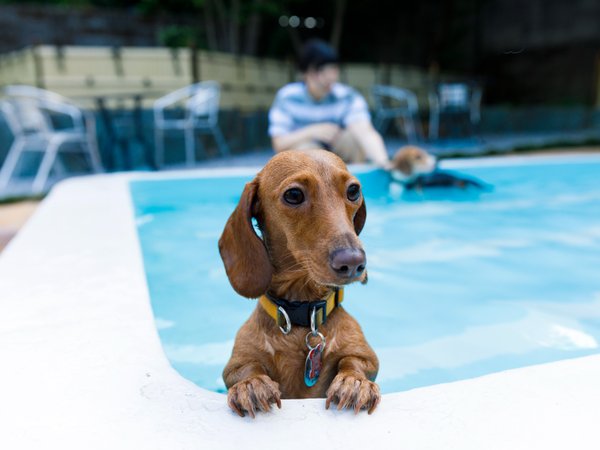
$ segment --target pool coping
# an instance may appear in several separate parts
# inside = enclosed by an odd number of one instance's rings
[[[204,169],[163,173],[121,173],[69,179],[57,185],[0,257],[0,357],[8,364],[0,373],[0,425],[11,433],[0,433],[0,448],[91,448],[190,449],[255,447],[304,449],[312,445],[325,448],[490,449],[596,449],[600,438],[600,382],[600,354],[496,373],[477,378],[385,395],[379,409],[372,415],[324,410],[324,400],[284,400],[282,409],[253,419],[241,419],[229,411],[223,395],[202,389],[180,376],[166,360],[154,323],[128,186],[130,180],[253,174],[257,168],[242,169]],[[560,162],[561,155],[446,161],[445,166],[455,168],[480,165],[522,163],[521,159]],[[370,170],[367,165],[354,170]]]

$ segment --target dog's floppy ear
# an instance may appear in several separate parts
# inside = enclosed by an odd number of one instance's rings
[[[273,271],[265,245],[255,232],[252,224],[253,208],[257,200],[258,182],[255,180],[246,184],[238,205],[229,218],[219,241],[219,250],[230,282],[237,293],[247,298],[256,298],[265,293],[270,283]]]
[[[409,158],[406,154],[399,151],[397,155],[393,159],[392,164],[394,169],[399,171],[405,175],[408,176],[412,174],[412,168],[410,163]]]
[[[364,197],[363,197],[361,205],[354,216],[353,221],[355,231],[358,236],[363,228],[365,223],[367,214],[366,207],[366,203]]]

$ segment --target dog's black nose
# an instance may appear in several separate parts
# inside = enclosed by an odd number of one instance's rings
[[[331,253],[330,258],[330,266],[337,274],[343,277],[352,278],[360,275],[364,272],[366,264],[366,255],[362,249],[352,248],[345,248],[339,249]]]

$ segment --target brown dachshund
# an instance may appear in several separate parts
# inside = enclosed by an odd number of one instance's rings
[[[326,409],[332,401],[340,408],[367,409],[371,414],[381,399],[379,388],[373,381],[378,371],[378,359],[366,341],[359,325],[339,304],[342,299],[341,287],[356,281],[366,282],[366,257],[358,237],[366,218],[366,208],[359,181],[348,171],[342,160],[331,152],[320,150],[286,151],[274,156],[251,182],[246,185],[238,205],[228,220],[218,245],[231,284],[241,296],[260,299],[256,309],[237,334],[231,358],[224,369],[223,377],[228,390],[228,404],[237,414],[255,416],[256,411],[268,411],[273,403],[281,408],[281,398],[326,398]],[[253,217],[257,222],[262,239],[254,232]]]

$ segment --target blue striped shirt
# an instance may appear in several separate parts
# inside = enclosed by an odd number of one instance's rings
[[[269,134],[273,137],[287,134],[309,125],[328,122],[336,124],[343,128],[354,122],[361,120],[370,120],[368,106],[364,98],[354,89],[346,85],[338,83],[334,84],[330,92],[323,98],[317,101],[310,95],[304,82],[295,82],[282,87],[278,92],[269,113]]]

